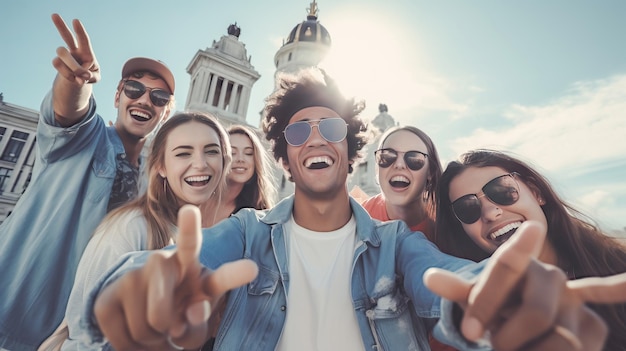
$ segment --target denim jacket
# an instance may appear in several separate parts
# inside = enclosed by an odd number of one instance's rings
[[[116,170],[116,155],[124,152],[124,147],[114,128],[107,127],[103,119],[97,114],[95,100],[91,97],[88,114],[77,124],[67,128],[62,127],[55,121],[52,103],[52,91],[42,101],[37,133],[37,156],[30,184],[16,205],[12,214],[0,225],[0,269],[0,349],[19,350],[34,350],[48,336],[53,332],[65,314],[65,308],[80,257],[95,228],[106,214],[107,205]]]
[[[380,222],[372,219],[356,201],[349,199],[357,225],[357,244],[354,252],[351,288],[353,305],[366,350],[428,350],[428,332],[440,317],[441,299],[425,287],[422,277],[428,267],[438,267],[453,271],[476,266],[471,262],[443,254],[419,232],[411,232],[403,221]],[[227,305],[215,342],[214,350],[274,350],[281,336],[285,321],[290,278],[288,262],[288,252],[284,238],[284,224],[290,219],[293,206],[293,197],[289,197],[267,212],[244,209],[213,227],[203,231],[203,241],[199,259],[205,265],[214,269],[224,263],[243,258],[252,259],[259,266],[259,275],[251,283],[230,292]],[[99,291],[122,274],[143,264],[149,253],[145,252],[127,255],[102,281],[91,294],[83,319],[88,323],[91,341],[104,341],[93,318],[93,303]],[[438,327],[444,332],[436,333],[460,349],[478,349],[465,341],[450,324]]]

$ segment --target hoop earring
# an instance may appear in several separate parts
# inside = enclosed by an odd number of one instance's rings
[[[163,190],[164,194],[167,194],[167,178],[163,178]]]

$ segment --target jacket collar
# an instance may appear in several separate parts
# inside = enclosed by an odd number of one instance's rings
[[[379,223],[374,221],[362,206],[354,199],[351,196],[349,200],[353,215],[357,224],[357,238],[362,241],[369,243],[374,246],[379,246],[381,241],[378,233],[375,228],[379,226]],[[291,218],[294,202],[294,196],[293,194],[282,200],[271,209],[267,211],[265,216],[260,220],[269,225],[283,225]]]

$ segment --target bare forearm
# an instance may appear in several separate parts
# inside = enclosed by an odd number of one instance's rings
[[[92,93],[92,84],[78,84],[77,82],[68,80],[58,74],[53,85],[53,106],[55,113],[55,119],[62,127],[68,127],[77,123],[87,112],[89,108],[89,100]]]

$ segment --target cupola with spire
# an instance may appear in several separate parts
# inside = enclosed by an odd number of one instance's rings
[[[275,56],[275,64],[278,72],[294,72],[303,68],[317,66],[324,58],[330,49],[332,41],[329,33],[325,27],[318,22],[318,14],[319,10],[318,5],[314,0],[307,9],[307,15],[306,20],[296,25],[291,31],[287,38],[283,40],[283,45],[277,52]]]

